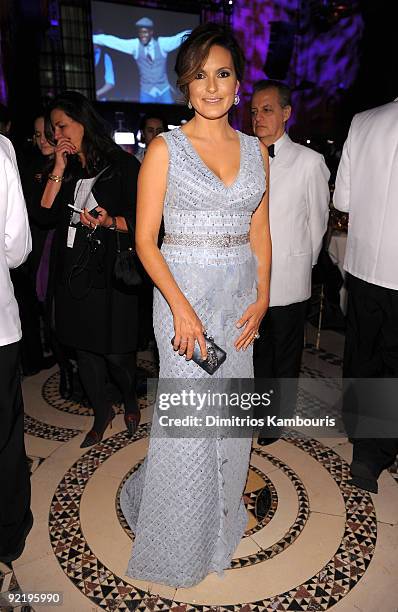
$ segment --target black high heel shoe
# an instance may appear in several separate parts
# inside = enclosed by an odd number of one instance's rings
[[[115,416],[115,412],[112,408],[103,428],[102,428],[100,432],[96,431],[95,429],[91,429],[87,434],[80,446],[80,448],[87,448],[92,446],[102,441],[103,436],[109,424],[112,429],[112,421]]]
[[[63,399],[68,400],[72,398],[74,387],[74,375],[73,368],[72,367],[68,368],[61,368],[60,373],[59,394]]]
[[[133,437],[136,432],[138,428],[140,421],[141,417],[141,413],[139,409],[138,412],[126,413],[124,415],[124,420],[128,433],[129,437]]]

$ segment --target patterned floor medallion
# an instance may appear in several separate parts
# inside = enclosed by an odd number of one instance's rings
[[[304,353],[309,355],[313,355],[330,365],[333,365],[341,368],[343,364],[343,359],[339,356],[334,353],[326,351],[321,348],[316,348],[315,344],[308,343],[304,347]]]
[[[246,509],[250,518],[250,524],[255,524],[246,530],[245,535],[247,537],[255,533],[267,525],[275,514],[278,506],[278,499],[277,492],[273,483],[262,471],[251,465],[249,469],[263,480],[263,485],[257,489],[246,493],[243,497]],[[283,543],[290,544],[296,539],[287,537],[271,547],[269,551],[262,550],[259,555],[253,555],[232,560],[232,568],[240,567],[244,567],[260,562],[264,560],[264,553],[269,558],[281,552]],[[301,531],[308,516],[308,498],[304,487],[294,472],[284,464],[271,457],[271,460],[285,471],[290,470],[290,473],[293,477],[299,496],[299,504],[302,527],[299,530],[295,524],[296,537]],[[123,486],[127,479],[139,468],[143,461],[140,461],[125,475],[119,487],[116,498],[116,511],[120,522],[123,528],[132,540],[134,540],[134,535],[126,521],[120,507],[120,493]]]
[[[49,519],[49,533],[54,553],[62,569],[75,586],[95,604],[104,610],[144,610],[186,612],[192,610],[207,612],[213,608],[173,601],[161,597],[150,595],[124,581],[122,577],[116,575],[94,555],[82,532],[79,515],[80,502],[87,483],[97,468],[118,450],[148,434],[148,425],[141,425],[131,442],[124,432],[115,435],[92,448],[79,459],[66,473],[56,489],[52,502]],[[256,610],[328,610],[349,592],[363,576],[372,558],[376,544],[377,528],[375,512],[371,496],[348,484],[349,476],[349,466],[336,452],[317,441],[289,436],[286,440],[304,451],[320,463],[329,473],[339,487],[346,506],[346,520],[344,534],[336,552],[326,565],[308,580],[288,591],[267,599],[233,605],[217,606],[218,612],[226,611],[237,612]],[[280,548],[273,552],[264,550],[245,559],[238,559],[235,568],[263,562],[288,547],[304,528],[309,509],[305,489],[290,468],[259,447],[253,452],[270,460],[288,475],[296,489],[297,494],[302,493],[302,506],[295,522],[279,544]],[[265,489],[269,483],[264,479]]]
[[[25,413],[24,418],[24,432],[27,434],[44,439],[55,441],[66,442],[82,432],[76,429],[63,428],[61,427],[51,425],[38,420],[31,416]]]
[[[37,468],[41,465],[45,458],[33,456],[27,456],[27,458],[29,469],[29,473],[32,474],[36,471]]]
[[[20,605],[16,602],[23,601],[23,593],[20,587],[14,571],[12,567],[4,564],[0,562],[0,612],[34,612],[33,608],[29,605],[24,604]]]
[[[341,391],[342,385],[342,381],[341,377],[337,376],[333,377],[318,368],[311,366],[301,365],[300,376],[306,379],[317,379],[321,380],[328,388],[336,390]],[[303,381],[299,381],[299,383],[303,384]]]

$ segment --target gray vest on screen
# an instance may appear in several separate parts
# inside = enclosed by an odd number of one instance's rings
[[[164,90],[169,87],[169,82],[167,76],[167,56],[163,57],[157,40],[153,40],[154,44],[155,54],[151,62],[147,57],[145,51],[145,47],[140,41],[139,46],[139,51],[137,61],[140,78],[140,83],[141,91],[150,94],[153,87],[157,87],[161,90]]]

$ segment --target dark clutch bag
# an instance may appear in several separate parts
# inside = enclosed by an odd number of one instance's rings
[[[200,347],[196,342],[192,360],[210,375],[213,375],[225,361],[227,356],[226,352],[217,345],[215,343],[213,338],[205,333],[204,334],[207,350],[207,359],[202,361]],[[174,337],[171,341],[172,345],[174,342]]]
[[[137,263],[135,249],[131,247],[121,251],[119,233],[116,231],[116,240],[117,252],[115,260],[113,273],[115,281],[119,284],[125,285],[127,287],[134,287],[140,285],[142,281],[137,269]]]

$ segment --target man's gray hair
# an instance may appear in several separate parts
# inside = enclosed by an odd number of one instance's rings
[[[291,89],[287,85],[282,82],[276,80],[270,79],[264,79],[256,82],[253,89],[253,95],[261,91],[265,91],[269,89],[276,89],[278,93],[279,103],[282,108],[284,108],[291,105]]]

